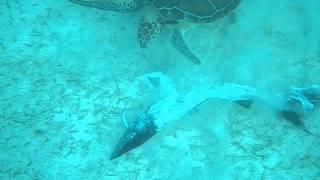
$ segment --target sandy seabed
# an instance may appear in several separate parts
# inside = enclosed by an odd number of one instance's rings
[[[152,47],[144,50],[139,48],[136,39],[137,26],[142,16],[141,12],[126,14],[96,10],[75,5],[67,1],[39,0],[22,1],[14,0],[0,0],[0,179],[218,179],[320,179],[320,110],[316,107],[305,121],[306,127],[314,134],[310,136],[277,115],[273,109],[264,103],[256,102],[250,110],[226,101],[211,101],[200,107],[194,112],[174,121],[171,125],[161,131],[145,144],[115,160],[110,161],[109,156],[125,128],[121,120],[121,112],[142,103],[127,98],[126,94],[135,78],[150,72],[160,71],[168,75],[177,86],[178,92],[186,92],[204,81],[211,84],[237,83],[254,87],[262,94],[276,97],[278,93],[284,93],[292,86],[302,87],[320,83],[320,1],[316,0],[273,0],[267,1],[243,0],[233,16],[208,25],[200,25],[187,32],[185,39],[192,51],[202,59],[202,65],[195,65],[183,58],[170,43],[170,34],[173,30],[167,27]]]

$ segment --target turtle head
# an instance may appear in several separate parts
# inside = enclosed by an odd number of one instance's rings
[[[160,33],[162,25],[159,21],[155,20],[151,20],[146,18],[142,18],[140,22],[137,34],[137,39],[139,44],[141,48],[146,48],[150,46],[158,37]]]

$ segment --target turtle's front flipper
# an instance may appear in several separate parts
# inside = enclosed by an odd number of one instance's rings
[[[142,0],[69,0],[70,2],[84,6],[91,7],[104,10],[119,11],[126,12],[130,11],[134,11],[138,9],[142,6]]]
[[[174,47],[186,58],[196,64],[200,64],[201,63],[200,59],[193,54],[189,49],[189,48],[186,44],[182,37],[181,31],[177,28],[174,31],[173,35],[171,40]]]
[[[157,128],[154,122],[153,116],[147,113],[142,113],[139,118],[137,122],[134,124],[129,126],[122,137],[120,139],[110,158],[111,160],[116,158],[129,151],[143,144],[144,143],[153,136],[156,132]]]

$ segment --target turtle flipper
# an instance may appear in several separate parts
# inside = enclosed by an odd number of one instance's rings
[[[140,22],[137,35],[137,39],[139,44],[141,48],[147,48],[153,42],[157,39],[160,33],[161,29],[161,23],[155,20],[144,18],[142,18]]]
[[[177,28],[173,32],[171,40],[174,47],[186,58],[196,64],[200,64],[201,63],[200,59],[193,54],[189,49],[189,48],[186,44],[182,37],[181,31]]]
[[[91,7],[104,10],[119,11],[126,12],[130,11],[134,11],[138,9],[142,6],[142,0],[69,0],[70,2],[84,6]]]

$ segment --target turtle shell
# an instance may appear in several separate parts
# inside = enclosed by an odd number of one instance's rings
[[[194,23],[209,23],[227,15],[235,9],[239,4],[241,0],[154,0],[153,3],[158,12],[159,15],[162,19],[172,21],[184,21]]]

